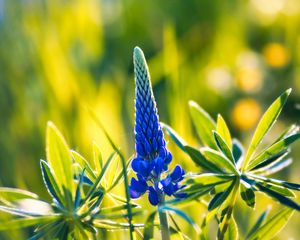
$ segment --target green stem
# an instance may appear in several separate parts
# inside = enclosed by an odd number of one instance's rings
[[[162,211],[159,211],[160,228],[161,232],[162,240],[170,240],[169,226],[168,224],[167,213]],[[158,206],[163,206],[164,204],[164,197],[163,195],[163,200],[161,204]]]

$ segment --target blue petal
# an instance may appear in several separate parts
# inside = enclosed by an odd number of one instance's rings
[[[158,194],[152,186],[150,187],[149,188],[149,192],[148,199],[150,203],[154,206],[158,205],[159,201],[159,196]]]
[[[131,188],[131,186],[129,187],[130,193],[130,197],[133,199],[139,198],[142,194],[143,193],[140,193]]]
[[[160,149],[159,156],[164,159],[167,155],[167,151],[165,147],[161,147]]]
[[[167,164],[171,163],[172,159],[172,154],[169,152],[167,152],[167,155],[165,159],[165,163]]]
[[[146,153],[142,144],[138,143],[136,143],[136,151],[139,156],[146,156]]]
[[[140,180],[136,180],[134,177],[133,179],[132,177],[131,182],[130,188],[135,191],[142,194],[146,192],[148,188],[148,186],[146,182],[147,181]]]
[[[147,178],[150,174],[154,166],[153,165],[150,161],[141,160],[143,161],[140,161],[140,164],[138,173],[142,175],[145,178]]]
[[[176,165],[173,171],[170,175],[170,176],[172,179],[172,181],[176,183],[182,180],[183,179],[184,171],[180,165]]]
[[[138,158],[133,159],[131,163],[132,169],[136,172],[140,171],[139,170],[140,162],[142,161],[141,158],[137,157]]]
[[[162,173],[164,164],[164,160],[162,158],[158,157],[154,159],[154,170],[157,175],[160,175]]]

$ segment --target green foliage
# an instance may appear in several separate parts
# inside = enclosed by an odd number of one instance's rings
[[[47,127],[46,141],[47,161],[41,160],[40,163],[44,183],[52,199],[52,203],[48,203],[42,200],[35,194],[24,190],[7,188],[0,188],[0,211],[15,215],[17,218],[1,222],[0,230],[8,230],[34,226],[36,227],[34,236],[30,239],[39,239],[44,237],[52,239],[68,239],[71,237],[77,239],[96,239],[97,234],[99,229],[106,230],[120,230],[132,228],[127,222],[128,216],[127,210],[128,206],[127,201],[123,202],[120,197],[111,193],[111,190],[119,184],[123,177],[123,170],[118,174],[110,174],[117,171],[117,152],[112,153],[103,166],[99,148],[94,147],[94,155],[96,159],[94,168],[91,167],[88,161],[78,153],[69,149],[62,135],[54,125],[53,123],[49,123]],[[114,200],[112,205],[106,206],[102,204],[105,198]],[[141,213],[140,209],[130,213],[131,217]],[[136,209],[139,205],[130,203],[130,208]],[[143,226],[140,224],[132,225],[137,228]]]
[[[224,119],[219,114],[216,125],[212,117],[194,102],[189,102],[192,119],[198,135],[204,145],[199,149],[191,146],[184,140],[172,129],[168,125],[163,125],[166,131],[174,141],[184,152],[190,156],[194,163],[208,173],[200,173],[188,174],[186,177],[187,188],[182,191],[195,195],[206,190],[214,195],[210,200],[208,206],[210,213],[203,223],[202,233],[200,235],[201,239],[207,239],[206,229],[208,222],[213,214],[218,220],[219,228],[217,237],[220,239],[238,239],[238,231],[233,216],[235,203],[239,192],[242,200],[251,208],[255,208],[256,198],[256,193],[263,193],[289,208],[284,211],[265,225],[260,226],[262,220],[252,229],[250,239],[269,239],[277,234],[287,220],[293,209],[300,211],[300,205],[290,198],[296,197],[294,191],[300,191],[300,185],[295,183],[291,183],[267,177],[266,176],[277,172],[286,167],[291,163],[291,159],[287,159],[290,144],[299,139],[299,127],[293,126],[286,130],[277,140],[256,155],[257,149],[263,138],[273,125],[277,119],[292,89],[289,89],[276,99],[263,116],[258,125],[246,154],[242,146],[238,140],[231,138],[230,132]],[[274,224],[274,231],[268,231],[267,228]],[[267,234],[265,238],[263,234]]]

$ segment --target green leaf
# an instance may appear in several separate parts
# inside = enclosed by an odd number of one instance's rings
[[[196,129],[197,133],[201,140],[203,144],[210,147],[216,150],[216,146],[212,135],[212,131],[216,129],[216,124],[214,121],[207,112],[200,107],[197,103],[193,101],[189,101],[189,107],[191,115],[192,120]]]
[[[101,170],[101,171],[99,175],[96,179],[93,186],[92,187],[87,194],[87,196],[85,198],[84,202],[88,201],[86,200],[88,199],[92,196],[99,187],[101,181],[112,160],[113,160],[116,154],[116,152],[113,152],[109,157],[105,164]]]
[[[253,190],[252,189],[251,185],[246,182],[242,180],[241,179],[240,190],[240,194],[242,198],[249,207],[254,208],[255,206],[255,194]]]
[[[232,144],[233,145],[232,148],[232,153],[236,164],[240,165],[240,164],[243,159],[244,153],[244,149],[242,145],[237,139],[233,139]]]
[[[218,207],[223,203],[224,203],[230,194],[233,188],[236,183],[236,181],[233,181],[229,187],[228,189],[227,189],[223,192],[217,193],[210,202],[208,206],[208,210],[211,211]]]
[[[238,228],[236,222],[233,217],[232,215],[228,223],[228,228],[224,235],[224,240],[237,240],[239,239]]]
[[[86,171],[86,175],[87,175],[89,179],[95,180],[96,178],[96,176],[93,171],[88,161],[81,155],[75,151],[71,150],[71,152],[74,162],[78,163],[81,167],[83,170],[85,167]]]
[[[48,122],[47,126],[46,141],[46,150],[47,160],[54,172],[54,177],[59,187],[60,187],[63,193],[66,190],[70,191],[72,197],[74,196],[73,175],[72,160],[70,152],[67,144],[65,140],[62,135],[52,122]],[[73,199],[69,199],[70,203]]]
[[[216,130],[219,134],[224,140],[229,148],[232,149],[232,145],[231,136],[230,132],[226,123],[222,116],[219,114],[218,114]]]
[[[185,177],[188,181],[188,183],[192,182],[193,183],[199,183],[205,185],[209,185],[219,183],[226,182],[230,180],[235,176],[233,175],[226,174],[212,173],[201,173],[203,174],[186,175],[186,177]]]
[[[43,180],[47,189],[49,194],[59,203],[63,205],[65,204],[65,200],[62,195],[61,191],[58,186],[56,180],[55,180],[53,175],[53,171],[49,165],[43,160],[40,160],[40,164],[43,178]]]
[[[269,220],[261,227],[247,238],[249,240],[257,240],[255,239],[264,240],[268,240],[274,238],[284,227],[285,226],[292,215],[294,211],[293,210],[289,208],[285,208],[279,212]]]
[[[171,128],[171,127],[164,123],[161,123],[162,128],[166,131],[166,132],[176,144],[176,145],[184,151],[186,151],[185,148],[186,145],[187,147],[187,144],[184,139],[180,136],[179,135],[176,131]]]
[[[213,131],[213,135],[216,143],[219,149],[233,164],[234,165],[235,165],[235,161],[233,157],[232,151],[231,150],[223,138],[215,131]]]
[[[58,215],[54,215],[50,216],[32,217],[10,220],[1,222],[0,227],[0,231],[7,230],[24,228],[25,227],[29,227],[31,226],[40,224],[56,220],[57,219],[61,216]]]
[[[203,156],[215,165],[222,169],[226,169],[230,171],[230,173],[240,174],[238,172],[238,171],[233,164],[227,157],[215,150],[205,147],[206,148],[201,148],[200,150]]]
[[[170,206],[162,205],[164,206],[159,206],[158,209],[159,212],[171,212],[175,213],[175,214],[183,219],[188,223],[192,225],[196,232],[200,232],[198,231],[200,230],[197,224],[184,212],[176,208],[174,208]]]
[[[264,176],[270,175],[280,171],[285,168],[289,166],[293,162],[292,159],[280,159],[279,161],[273,162],[272,164],[265,166],[267,167],[262,168],[252,171],[253,173]]]
[[[96,172],[100,172],[103,166],[103,162],[101,150],[100,149],[96,142],[93,142],[93,155],[94,165]]]
[[[291,135],[284,138],[276,142],[269,147],[265,149],[256,157],[250,162],[247,168],[248,169],[252,169],[266,161],[268,161],[268,158],[279,153],[286,148],[291,144],[296,141],[300,138],[300,133],[296,133],[296,134]]]
[[[264,136],[273,125],[277,119],[289,95],[291,91],[291,89],[287,89],[282,95],[277,98],[267,110],[263,116],[258,124],[246,155],[243,167],[243,169],[247,168],[248,164],[251,163],[252,157],[258,145],[262,140]]]
[[[195,163],[197,165],[205,170],[216,173],[221,173],[222,171],[221,169],[214,164],[207,160],[198,149],[194,148],[190,146],[185,146],[185,149],[187,153]]]
[[[24,190],[14,188],[0,187],[0,202],[2,202],[7,205],[12,205],[10,204],[14,202],[23,199],[38,199],[38,195],[37,195],[34,193]]]
[[[300,205],[295,202],[289,198],[288,198],[281,194],[276,191],[275,191],[263,186],[262,184],[258,183],[256,183],[255,186],[257,186],[259,190],[265,193],[279,202],[284,205],[296,210],[300,211]]]
[[[157,211],[155,211],[151,213],[148,217],[146,221],[144,227],[145,225],[144,229],[143,238],[144,240],[148,240],[153,239],[154,231],[154,221]]]
[[[254,225],[248,233],[246,237],[247,240],[251,235],[255,233],[263,223],[265,219],[269,213],[271,208],[269,206],[260,216],[257,220]]]

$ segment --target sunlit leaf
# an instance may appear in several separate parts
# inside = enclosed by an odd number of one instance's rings
[[[246,237],[246,239],[250,238],[248,237],[255,233],[264,222],[269,213],[271,208],[269,206],[259,217],[253,226],[248,233]]]
[[[214,164],[207,160],[198,149],[194,148],[190,146],[185,146],[185,149],[188,154],[195,163],[195,164],[199,166],[205,170],[216,173],[219,173],[224,172],[221,169]]]
[[[300,133],[296,133],[296,134],[291,135],[282,139],[281,140],[276,142],[266,149],[265,149],[256,157],[250,162],[248,167],[246,168],[248,169],[252,169],[256,167],[256,166],[260,164],[264,161],[268,161],[268,158],[279,153],[291,144],[296,141],[300,138]]]
[[[10,220],[6,221],[2,221],[0,225],[0,231],[10,229],[8,230],[14,229],[18,229],[31,226],[36,225],[47,222],[52,221],[53,221],[59,218],[59,216],[57,215],[53,215],[51,216],[32,217]]]
[[[45,161],[41,160],[40,163],[41,168],[42,172],[43,179],[46,187],[50,195],[59,203],[63,205],[65,204],[65,200],[62,195],[62,193],[53,175],[53,172],[51,168]]]
[[[9,205],[14,202],[22,199],[26,199],[29,198],[34,199],[38,199],[38,196],[34,193],[24,190],[14,188],[0,187],[0,202],[2,202],[7,205]]]
[[[216,130],[216,124],[214,121],[207,112],[200,107],[197,103],[193,101],[189,101],[189,107],[192,119],[198,135],[200,138],[203,144],[210,147],[214,149],[216,149],[216,145],[215,145],[212,133],[213,130]]]
[[[93,155],[94,165],[96,172],[100,172],[103,166],[103,162],[101,150],[100,149],[96,142],[93,142]]]
[[[228,223],[228,228],[224,235],[224,240],[237,240],[239,239],[238,228],[236,222],[233,217],[232,215]]]
[[[232,145],[231,136],[230,132],[226,123],[222,116],[219,114],[218,114],[216,130],[219,134],[224,140],[229,148],[232,149]]]
[[[74,195],[73,178],[72,160],[70,152],[67,144],[65,140],[62,135],[52,122],[48,122],[47,128],[46,139],[46,148],[47,160],[54,172],[56,181],[61,190],[68,189],[71,193],[71,195]],[[69,205],[71,200],[73,199],[69,199]]]
[[[80,165],[82,169],[86,168],[86,174],[90,179],[95,180],[96,178],[96,177],[88,161],[81,155],[75,151],[72,150],[71,153],[74,160],[74,161]]]
[[[222,169],[222,168],[228,170],[229,172],[238,174],[238,172],[237,170],[231,161],[224,155],[223,155],[219,152],[209,148],[204,147],[206,148],[201,148],[201,150],[200,150],[203,156],[215,165]]]
[[[216,143],[220,151],[235,165],[235,161],[231,150],[221,135],[215,131],[213,131],[213,135]]]
[[[286,208],[277,213],[277,214],[270,219],[261,227],[256,231],[251,234],[247,239],[250,240],[257,240],[255,239],[263,240],[267,240],[271,239],[277,235],[284,227],[285,226],[292,215],[294,211],[290,208]]]
[[[256,185],[260,191],[264,192],[265,193],[276,200],[282,204],[294,209],[300,211],[300,205],[289,198],[288,198],[281,194],[276,191],[273,190],[269,188],[265,187],[261,184],[260,183],[256,183]]]
[[[208,210],[210,211],[218,207],[223,203],[224,203],[230,194],[233,188],[236,183],[237,182],[233,181],[230,186],[231,187],[227,188],[224,192],[217,193],[210,202],[208,206]]]
[[[244,163],[243,168],[247,167],[250,162],[251,164],[252,157],[258,145],[262,140],[264,136],[273,125],[277,119],[289,95],[291,91],[291,89],[287,89],[282,95],[277,98],[267,110],[264,114],[259,123],[256,129],[247,152]]]

